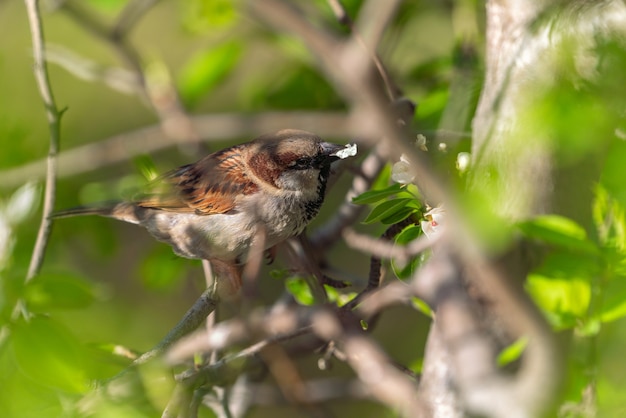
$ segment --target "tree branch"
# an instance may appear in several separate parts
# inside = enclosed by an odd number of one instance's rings
[[[43,26],[38,6],[38,0],[25,0],[32,40],[34,63],[34,73],[38,88],[46,110],[50,136],[47,160],[46,181],[41,222],[28,270],[26,281],[30,281],[39,271],[43,262],[52,226],[52,221],[50,217],[54,209],[56,187],[57,155],[59,151],[61,114],[56,105],[50,82],[44,51],[44,39]]]

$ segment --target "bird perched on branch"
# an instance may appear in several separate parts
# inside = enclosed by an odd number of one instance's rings
[[[219,277],[228,277],[234,291],[241,287],[242,267],[252,245],[259,245],[266,250],[291,237],[300,234],[306,226],[317,214],[324,199],[331,163],[356,154],[356,145],[338,145],[324,142],[314,134],[299,130],[282,130],[276,133],[261,136],[250,142],[230,147],[209,155],[195,163],[182,166],[156,179],[148,185],[146,192],[133,201],[118,202],[99,207],[80,207],[58,212],[53,216],[62,217],[94,214],[113,218],[145,227],[155,238],[172,246],[175,253],[182,257],[208,260]]]

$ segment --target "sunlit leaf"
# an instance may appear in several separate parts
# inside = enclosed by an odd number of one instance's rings
[[[310,288],[306,282],[303,278],[296,277],[288,280],[285,283],[287,291],[295,298],[298,303],[305,306],[311,306],[314,304],[315,300],[311,292]]]
[[[328,297],[329,302],[335,303],[338,306],[343,306],[354,298],[358,294],[355,292],[341,292],[336,288],[328,285],[324,285],[325,290]]]
[[[515,361],[520,358],[524,351],[528,343],[528,339],[525,337],[521,337],[509,346],[504,348],[499,354],[497,358],[497,362],[498,366],[502,367],[511,363]]]
[[[580,319],[584,318],[588,310],[591,299],[591,288],[590,284],[587,280],[578,278],[560,279],[551,278],[535,274],[530,274],[527,279],[526,288],[538,305],[539,305],[555,328],[560,329],[573,328]]]
[[[599,253],[599,250],[595,244],[587,238],[586,230],[570,219],[556,215],[544,215],[529,221],[523,222],[518,225],[520,229],[527,237],[540,240],[546,243],[575,250],[592,253]]]
[[[426,302],[421,299],[416,297],[412,297],[411,299],[411,303],[415,309],[427,316],[432,318],[433,317],[433,313],[431,308],[430,307]]]
[[[376,203],[388,197],[396,194],[403,189],[403,185],[397,183],[383,189],[377,190],[371,190],[364,193],[352,199],[352,202],[356,204],[371,204]]]
[[[60,324],[51,319],[42,317],[34,317],[27,322],[23,321],[16,324],[12,329],[11,342],[15,358],[22,372],[38,383],[63,390],[68,392],[81,393],[88,389],[85,371],[84,353],[79,343],[71,333]]]

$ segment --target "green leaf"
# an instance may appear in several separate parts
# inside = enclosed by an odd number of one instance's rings
[[[540,266],[534,270],[534,273],[541,275],[545,277],[566,279],[574,277],[590,281],[601,273],[600,257],[588,256],[585,254],[573,253],[566,250],[555,250],[547,255]]]
[[[626,250],[626,215],[623,207],[618,200],[612,198],[604,187],[598,186],[595,191],[595,195],[593,205],[593,217],[598,236],[603,245],[608,246],[613,246],[622,251]]]
[[[603,291],[603,302],[601,308],[601,312],[599,312],[599,319],[603,322],[610,322],[622,318],[626,316],[626,277],[618,276],[609,281]]]
[[[192,57],[183,68],[179,80],[179,86],[181,95],[186,102],[191,106],[197,102],[201,97],[207,94],[217,86],[232,70],[238,62],[244,48],[240,42],[236,41],[232,41],[223,44],[213,49],[201,52]]]
[[[380,220],[381,223],[387,225],[392,225],[400,222],[407,218],[416,212],[417,209],[406,207],[396,212],[391,215],[384,218]]]
[[[417,256],[412,258],[409,262],[404,265],[400,265],[396,260],[391,259],[391,266],[396,276],[400,279],[406,279],[413,276],[414,273],[421,263],[421,256]],[[417,225],[409,225],[402,230],[395,238],[395,243],[398,245],[406,245],[419,237],[422,233],[421,227]]]
[[[394,195],[403,190],[403,185],[399,184],[394,184],[384,189],[376,190],[371,190],[364,193],[352,199],[352,203],[363,205],[376,203],[390,196]]]
[[[328,298],[329,302],[335,303],[338,307],[342,306],[354,298],[358,294],[355,292],[348,292],[344,293],[339,291],[338,289],[328,285],[324,285]]]
[[[420,226],[413,224],[404,228],[400,233],[396,235],[395,240],[396,245],[406,245],[410,243],[422,235],[422,230]]]
[[[382,219],[387,218],[395,214],[407,206],[414,199],[406,198],[400,199],[395,199],[387,201],[381,203],[375,207],[373,209],[363,222],[365,224],[370,224],[381,220]]]
[[[584,319],[588,310],[591,299],[591,287],[589,281],[581,278],[570,278],[564,279],[547,277],[537,274],[530,274],[527,279],[526,286],[527,290],[546,315],[554,327],[558,329],[566,329],[575,327],[579,321]]]
[[[511,363],[515,361],[520,358],[528,344],[528,337],[521,337],[500,352],[497,358],[497,362],[498,366],[502,367]]]
[[[26,286],[24,290],[24,298],[28,305],[29,309],[35,312],[43,312],[54,309],[75,309],[84,308],[90,305],[95,299],[95,292],[92,284],[83,278],[71,274],[49,273],[45,273],[37,276],[30,282]]]
[[[430,307],[426,302],[421,299],[416,297],[412,297],[411,299],[411,303],[415,309],[427,316],[431,318],[433,317],[433,313],[431,308]]]
[[[71,333],[60,324],[48,318],[35,316],[28,322],[23,321],[16,324],[12,330],[11,343],[15,358],[22,372],[29,377],[40,384],[72,393],[83,393],[87,391],[88,387],[85,370],[84,352],[79,343]]]
[[[537,239],[553,245],[594,254],[598,254],[599,250],[593,242],[587,239],[586,231],[579,225],[570,219],[556,215],[544,215],[529,221],[518,224],[519,228],[527,237]]]
[[[315,300],[311,292],[310,288],[304,279],[299,277],[291,278],[285,282],[287,291],[295,298],[298,303],[305,306],[311,306],[314,304]]]

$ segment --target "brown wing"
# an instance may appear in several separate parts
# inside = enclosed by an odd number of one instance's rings
[[[240,146],[236,146],[212,154],[193,164],[183,166],[155,180],[149,187],[150,192],[138,199],[138,206],[180,212],[194,212],[200,215],[206,215],[230,212],[234,209],[237,196],[251,194],[257,190],[257,186],[250,180],[240,152]]]

